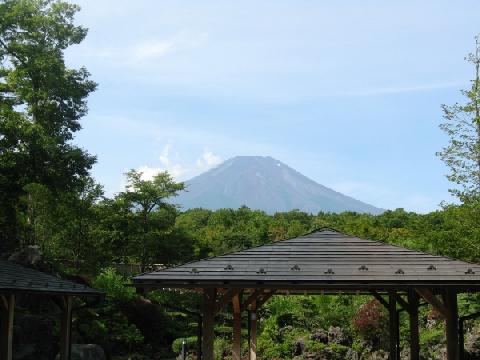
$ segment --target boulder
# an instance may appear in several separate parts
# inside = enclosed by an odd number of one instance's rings
[[[105,354],[103,349],[99,345],[93,344],[72,344],[71,351],[71,360],[106,360]],[[59,360],[59,355],[57,355],[56,360]]]
[[[38,264],[42,259],[42,253],[38,245],[32,245],[20,250],[12,253],[8,259],[8,261],[14,262],[22,265],[29,266],[34,266]]]
[[[310,340],[318,341],[324,344],[327,344],[329,340],[328,336],[328,332],[322,329],[319,329],[312,333],[310,337]]]
[[[465,340],[466,359],[473,360],[475,360],[480,359],[480,328],[476,327],[475,327],[471,330],[472,331],[467,333]]]
[[[350,340],[344,333],[341,327],[335,327],[331,326],[328,330],[328,342],[330,343],[334,343],[346,346],[351,345],[351,341]]]
[[[16,315],[13,331],[14,331],[13,340],[14,338],[14,358],[18,360],[36,360],[51,359],[54,357],[56,350],[56,341],[54,333],[55,321],[51,318],[46,316],[31,314],[23,314],[19,312]]]
[[[359,360],[359,356],[358,352],[352,349],[348,349],[348,350],[345,356],[345,360]]]
[[[378,350],[371,353],[369,355],[367,359],[370,360],[388,360],[389,356],[390,355],[386,352],[382,350]]]
[[[300,338],[295,341],[293,345],[293,352],[295,356],[298,356],[303,354],[305,347],[305,342],[303,338]]]

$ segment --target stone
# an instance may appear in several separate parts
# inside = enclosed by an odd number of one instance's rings
[[[36,360],[51,359],[55,356],[56,348],[56,341],[54,333],[55,321],[51,318],[46,316],[31,314],[23,314],[19,312],[16,313],[14,325],[14,358],[18,360]]]
[[[300,338],[295,341],[293,345],[294,351],[293,351],[295,356],[298,356],[303,354],[305,347],[305,342],[303,338]]]
[[[386,352],[382,350],[378,350],[371,353],[367,359],[370,360],[388,360],[389,356],[390,355]]]
[[[359,355],[356,351],[352,349],[348,349],[348,350],[345,356],[345,360],[359,360]]]
[[[470,331],[472,332],[468,332],[465,338],[465,351],[466,359],[473,360],[475,360],[480,359],[480,329],[479,327],[475,327]]]
[[[328,336],[328,332],[322,329],[319,329],[312,333],[310,337],[311,340],[318,341],[324,344],[327,344],[329,340]]]
[[[328,342],[330,343],[334,343],[346,346],[351,345],[351,341],[350,340],[344,333],[341,327],[335,327],[331,326],[328,330]]]
[[[42,253],[38,245],[31,245],[23,249],[12,253],[8,259],[8,261],[14,262],[23,265],[30,266],[34,266],[38,264],[42,259]]]
[[[99,345],[93,344],[72,344],[71,351],[71,360],[106,360],[105,354],[103,349]],[[57,355],[56,360],[59,360],[59,355]]]

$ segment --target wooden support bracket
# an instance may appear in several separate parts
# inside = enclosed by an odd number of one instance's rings
[[[258,300],[256,305],[257,309],[259,308],[269,299],[276,293],[276,290],[271,290],[270,292],[266,293],[264,293],[263,297],[259,300]]]
[[[409,303],[402,297],[396,292],[393,292],[393,296],[394,296],[396,300],[405,311],[409,314],[413,314],[413,310]]]
[[[217,301],[216,299],[215,308],[215,314],[216,314],[221,311],[231,302],[233,297],[239,295],[241,290],[239,289],[228,289]]]
[[[259,296],[262,294],[263,290],[261,289],[257,289],[253,291],[246,300],[242,303],[241,308],[243,309],[247,309],[253,302],[258,300]]]
[[[375,298],[378,301],[387,309],[391,308],[390,307],[389,303],[377,292],[374,290],[370,290],[370,292]]]
[[[422,289],[418,288],[416,289],[415,289],[417,293],[429,303],[430,303],[435,310],[442,316],[447,319],[449,313],[446,306],[444,305],[440,299],[431,292],[431,290],[427,289]]]

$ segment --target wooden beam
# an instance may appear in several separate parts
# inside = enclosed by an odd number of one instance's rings
[[[257,289],[253,291],[246,300],[242,303],[241,308],[243,309],[247,309],[252,303],[257,301],[258,299],[258,298],[263,291],[264,290],[258,289]]]
[[[201,360],[202,358],[202,341],[203,335],[202,337],[203,329],[203,320],[202,316],[198,316],[197,331],[197,360]]]
[[[408,301],[410,310],[408,311],[409,315],[410,339],[410,360],[420,360],[419,330],[418,312],[418,308],[419,300],[417,293],[412,289],[408,291]]]
[[[221,311],[231,302],[233,297],[238,294],[240,290],[238,289],[229,289],[216,301],[215,308],[215,314],[216,314]]]
[[[1,309],[1,320],[0,359],[5,360],[12,360],[13,353],[13,349],[12,345],[13,341],[13,326],[14,318],[15,298],[15,294],[10,294],[6,295],[1,295],[2,302]]]
[[[206,288],[203,292],[203,301],[202,342],[202,360],[215,360],[214,351],[214,319],[215,315],[216,293],[216,288]]]
[[[72,338],[71,334],[72,312],[72,296],[64,296],[62,300],[62,312],[60,326],[60,360],[70,360],[71,356],[71,342]]]
[[[249,321],[249,360],[257,360],[257,311],[256,300],[253,300],[251,304],[251,309]]]
[[[448,312],[446,318],[446,328],[447,350],[447,360],[460,360],[459,341],[458,313],[457,299],[457,295],[456,291],[448,288],[443,296],[444,298],[444,303],[446,307]]]
[[[273,296],[276,292],[276,290],[272,290],[269,292],[264,294],[261,299],[257,301],[256,305],[256,309],[257,309],[264,305],[265,302]]]
[[[241,360],[241,313],[240,296],[238,292],[232,297],[233,313],[233,333],[232,356],[232,360]]]
[[[389,304],[379,293],[374,290],[370,290],[370,292],[375,298],[378,301],[388,310],[389,308]]]
[[[446,307],[445,306],[430,290],[426,289],[416,288],[418,289],[415,289],[417,293],[429,303],[430,303],[435,310],[441,315],[445,318],[448,316],[448,312]]]
[[[398,322],[396,306],[396,300],[392,290],[389,294],[389,351],[390,357],[389,355],[389,360],[397,360],[397,346]]]
[[[400,296],[397,292],[393,292],[393,294],[397,302],[406,312],[410,314],[412,310],[408,302],[404,300],[402,296]]]

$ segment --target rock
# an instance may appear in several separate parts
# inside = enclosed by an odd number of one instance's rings
[[[351,341],[344,333],[341,327],[335,327],[331,326],[328,330],[328,342],[330,343],[334,343],[346,346],[351,345]]]
[[[36,345],[37,344],[24,344],[24,343],[20,346],[14,347],[13,359],[18,360],[23,360],[38,359],[39,357],[38,351]],[[39,358],[42,358],[41,354]],[[42,357],[46,359],[48,357]]]
[[[303,338],[300,338],[295,341],[293,345],[294,349],[293,350],[295,356],[298,356],[303,354],[305,347],[305,342]]]
[[[103,349],[99,345],[93,344],[72,344],[71,351],[71,360],[106,360],[105,354]],[[59,354],[54,360],[59,360]]]
[[[403,347],[405,348],[401,349],[400,356],[400,360],[409,360],[410,358],[410,351],[409,347]]]
[[[34,266],[38,264],[42,259],[42,253],[38,245],[31,245],[24,249],[14,252],[7,260],[13,262],[23,265],[28,266]]]
[[[279,329],[279,336],[281,337],[286,336],[284,335],[293,331],[293,326],[288,325]]]
[[[373,352],[369,355],[367,359],[370,360],[388,360],[389,356],[389,354],[382,350],[378,350],[378,351]]]
[[[318,341],[324,344],[327,344],[329,340],[328,336],[328,332],[322,329],[317,330],[311,334],[310,339],[316,341]]]
[[[53,319],[46,316],[30,314],[23,314],[19,312],[16,314],[13,332],[15,360],[28,360],[51,359],[54,357],[56,350],[56,341],[54,333],[55,323]]]
[[[359,355],[356,351],[352,349],[348,349],[348,350],[345,356],[345,360],[359,360]]]
[[[466,359],[473,360],[475,360],[480,359],[480,330],[478,327],[474,327],[471,332],[467,333],[465,340]]]

